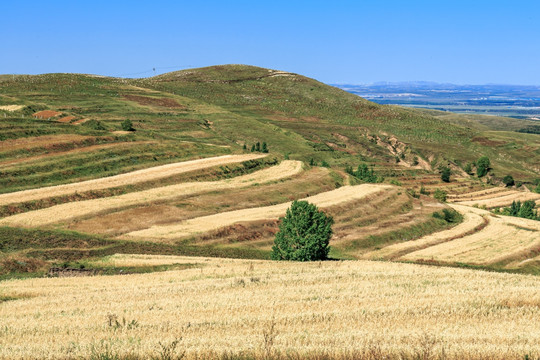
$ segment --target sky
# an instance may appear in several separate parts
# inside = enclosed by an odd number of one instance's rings
[[[430,81],[461,84],[507,84],[540,85],[540,0],[491,1],[479,0],[422,0],[290,1],[225,1],[113,1],[14,1],[4,0],[1,4],[2,19],[0,23],[0,74],[35,74],[57,72],[72,72],[124,77],[144,77],[176,70],[222,64],[246,64],[299,73],[332,84],[363,84],[381,81]]]

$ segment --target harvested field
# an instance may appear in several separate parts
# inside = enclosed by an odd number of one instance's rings
[[[158,226],[153,226],[148,229],[132,232],[124,235],[123,238],[166,239],[176,239],[199,233],[207,232],[231,225],[238,222],[245,222],[272,219],[276,219],[284,215],[291,202],[264,207],[239,210],[211,215],[188,220],[176,225]],[[354,200],[363,198],[369,195],[391,187],[387,185],[364,184],[356,186],[345,186],[338,189],[308,197],[303,200],[313,203],[322,208]]]
[[[471,213],[485,217],[490,222],[479,231],[464,236],[416,251],[411,252],[399,258],[400,260],[415,261],[434,261],[446,263],[454,263],[458,262],[482,265],[488,265],[510,260],[530,250],[538,248],[540,244],[540,222],[532,220],[506,216],[495,216],[484,210],[458,205],[452,205],[452,207],[464,214]],[[421,243],[427,241],[424,239],[416,240]]]
[[[515,201],[519,201],[523,202],[529,200],[533,200],[536,202],[540,202],[540,194],[527,192],[515,191],[507,191],[489,194],[474,198],[470,200],[464,201],[453,201],[457,204],[469,206],[474,206],[485,207],[490,209],[509,206]]]
[[[362,258],[369,259],[387,259],[389,260],[396,259],[406,254],[460,238],[466,236],[467,234],[474,233],[481,227],[486,225],[488,221],[483,215],[472,212],[466,212],[462,223],[448,230],[446,230],[429,235],[417,240],[403,242],[387,246],[382,249],[365,254]]]
[[[139,275],[81,277],[77,278],[47,278],[9,281],[2,284],[2,294],[18,300],[4,301],[0,307],[2,327],[0,358],[19,359],[56,358],[117,358],[121,357],[142,358],[158,357],[164,346],[169,346],[173,355],[185,354],[185,359],[218,358],[234,358],[242,353],[248,358],[266,358],[286,353],[294,359],[324,354],[316,358],[333,359],[473,359],[522,360],[526,354],[531,360],[540,356],[540,312],[539,277],[383,262],[351,261],[308,263],[256,261],[222,259],[153,257],[146,259],[119,255],[118,261],[197,264],[197,268]]]
[[[24,108],[26,106],[24,105],[3,105],[5,106],[0,106],[0,110],[9,111],[11,112],[20,110]]]
[[[61,112],[54,111],[50,110],[43,110],[45,111],[40,111],[33,114],[32,116],[37,119],[47,119],[61,115]]]
[[[260,183],[279,180],[294,175],[301,171],[301,162],[288,160],[275,167],[258,171],[254,173],[226,180],[207,182],[196,182],[179,184],[156,188],[139,192],[135,192],[113,197],[61,204],[52,207],[11,216],[0,220],[0,225],[28,227],[36,227],[70,220],[75,218],[103,213],[132,206],[143,205],[153,202],[168,200],[183,196],[224,189],[230,189],[249,186]],[[226,163],[237,162],[241,159],[247,160],[246,156],[224,156],[221,157],[191,161],[172,165],[184,164],[184,167],[164,168],[169,172],[173,170],[178,172],[189,171],[214,166],[218,163]],[[140,178],[153,179],[147,175],[152,175],[154,171],[147,173],[143,172]],[[138,180],[135,176],[131,180]],[[124,174],[129,175],[134,173]]]
[[[143,144],[150,144],[154,142],[150,141],[134,141],[132,142],[113,143],[93,145],[89,146],[72,149],[72,150],[49,153],[41,155],[34,156],[30,156],[22,158],[13,159],[5,161],[0,161],[0,165],[5,169],[12,165],[31,162],[45,159],[49,160],[57,157],[87,152],[97,151],[105,149],[116,148],[129,147],[138,145]]]
[[[35,200],[87,191],[110,188],[143,182],[168,177],[185,172],[197,170],[215,166],[246,161],[261,158],[265,156],[260,154],[246,154],[244,155],[227,155],[216,157],[200,159],[182,162],[163,165],[118,175],[75,183],[34,189],[4,194],[0,194],[0,205],[6,205],[12,203],[16,203]]]
[[[61,144],[66,144],[76,142],[81,142],[92,138],[94,138],[90,136],[86,136],[71,134],[63,134],[61,135],[49,135],[34,137],[30,137],[14,139],[5,140],[0,142],[0,152],[11,151],[23,149],[37,148],[40,147],[49,148],[54,145]]]

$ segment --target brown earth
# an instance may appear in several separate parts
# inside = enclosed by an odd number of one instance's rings
[[[57,117],[55,116],[61,115],[61,112],[58,112],[50,110],[45,110],[33,114],[32,116],[35,118],[40,119],[47,119],[53,117]]]
[[[186,107],[180,104],[173,99],[167,98],[155,98],[143,96],[126,94],[122,96],[128,100],[136,102],[141,105],[159,106],[162,107],[180,109],[185,109]]]

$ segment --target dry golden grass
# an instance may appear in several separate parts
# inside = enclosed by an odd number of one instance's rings
[[[179,224],[158,226],[153,226],[147,229],[128,233],[122,236],[122,238],[131,239],[154,239],[158,240],[169,239],[176,239],[199,233],[208,232],[240,222],[256,221],[270,219],[276,219],[284,215],[291,202],[270,206],[244,209],[226,212],[196,218],[187,220]],[[346,186],[330,191],[311,196],[303,199],[323,208],[349,201],[356,200],[392,187],[388,185],[365,184],[354,186]]]
[[[461,205],[472,206],[476,206],[490,208],[494,208],[510,206],[513,201],[519,201],[523,202],[529,200],[540,201],[540,194],[533,193],[529,192],[523,192],[513,190],[515,191],[506,191],[472,198],[471,200],[461,201],[453,201]]]
[[[176,350],[185,353],[185,359],[215,357],[226,352],[255,354],[259,358],[289,351],[299,356],[325,352],[337,358],[362,358],[351,354],[363,354],[370,359],[395,358],[440,359],[522,359],[526,353],[534,358],[540,355],[540,281],[538,277],[406,264],[359,261],[304,263],[167,257],[160,263],[185,261],[202,267],[150,274],[98,277],[15,280],[1,283],[1,295],[23,298],[0,303],[0,358],[13,359],[60,358],[82,359],[100,355],[149,357],[158,356],[164,345],[169,346],[179,339]],[[125,263],[142,261],[137,256],[117,258]],[[160,261],[156,256],[151,261]]]
[[[70,220],[79,217],[93,215],[127,207],[147,204],[152,202],[168,200],[183,196],[212,191],[251,186],[258,183],[278,180],[295,175],[300,172],[302,163],[298,161],[286,160],[276,166],[249,174],[230,179],[210,182],[192,182],[167,186],[111,197],[62,204],[47,208],[15,215],[0,220],[0,225],[23,227],[36,227]],[[216,161],[209,161],[210,166],[214,166]],[[185,168],[193,169],[192,165]],[[207,164],[203,162],[196,165]],[[226,161],[223,157],[220,161]],[[233,157],[232,159],[239,160]]]
[[[412,252],[400,258],[404,260],[421,261],[435,261],[453,263],[458,262],[487,265],[510,259],[540,245],[540,222],[532,220],[506,216],[495,216],[484,210],[458,205],[451,205],[457,210],[464,214],[471,213],[486,217],[489,221],[488,225],[478,232],[420,250]],[[420,238],[420,242],[425,241]]]
[[[36,200],[82,192],[116,187],[139,183],[164,178],[183,173],[226,164],[237,163],[264,157],[264,154],[244,154],[242,155],[228,155],[194,160],[163,165],[135,171],[118,175],[69,184],[33,189],[4,194],[0,194],[0,205]]]
[[[395,259],[406,254],[417,251],[465,236],[467,234],[474,231],[477,227],[482,225],[486,220],[483,216],[472,212],[465,212],[463,222],[452,228],[429,235],[423,237],[417,240],[404,242],[390,245],[378,250],[365,254],[362,258],[369,259]]]
[[[17,111],[25,107],[24,105],[3,105],[5,106],[0,106],[0,110],[11,111],[9,112]]]

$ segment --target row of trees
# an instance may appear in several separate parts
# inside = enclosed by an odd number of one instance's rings
[[[534,200],[529,200],[522,203],[519,201],[514,201],[511,206],[501,209],[496,209],[495,212],[499,214],[518,217],[540,221],[540,217],[537,210],[535,210],[536,204]]]
[[[254,144],[251,147],[250,151],[253,152],[257,152],[268,153],[269,151],[266,141],[261,144],[262,143],[258,142]],[[247,151],[247,144],[243,144],[243,149]]]

